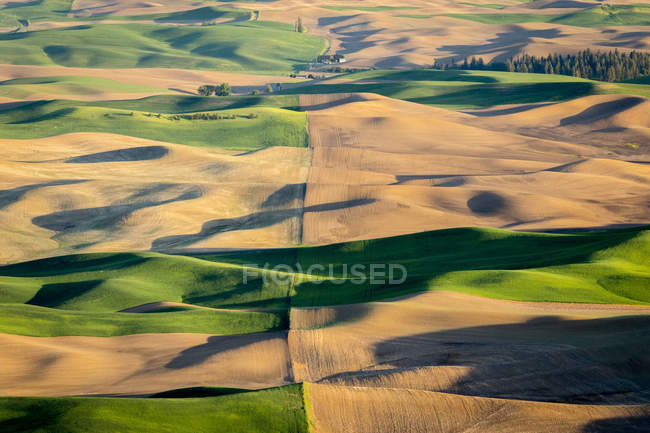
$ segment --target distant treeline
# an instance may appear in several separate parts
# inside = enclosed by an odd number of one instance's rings
[[[607,52],[593,52],[588,49],[574,54],[550,54],[546,56],[532,56],[527,54],[509,59],[504,63],[496,62],[485,64],[481,58],[465,59],[460,65],[453,60],[448,64],[434,63],[434,69],[497,70],[515,72],[565,75],[602,81],[619,81],[628,80],[650,75],[650,53],[634,51],[627,53],[616,50]]]
[[[247,115],[242,115],[238,116],[234,114],[227,114],[205,113],[181,114],[176,114],[172,115],[164,116],[159,113],[155,114],[151,113],[145,113],[144,116],[149,117],[164,118],[168,120],[233,120],[239,118],[255,119],[259,116],[255,113],[251,113]],[[133,116],[133,113],[129,114]]]

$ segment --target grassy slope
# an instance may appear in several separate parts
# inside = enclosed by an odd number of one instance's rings
[[[152,253],[119,254],[68,256],[23,264],[2,268],[0,280],[0,332],[39,336],[76,335],[109,336],[156,332],[195,332],[217,334],[234,334],[259,332],[286,327],[288,282],[262,284],[261,277],[250,278],[247,285],[242,284],[242,271],[240,267],[179,256],[169,256]],[[275,309],[267,312],[244,312],[198,309],[152,313],[117,313],[124,309],[156,301],[173,301],[212,307],[262,307]]]
[[[207,255],[196,258],[149,253],[129,254],[99,254],[68,256],[0,267],[0,301],[5,311],[0,316],[0,331],[34,335],[59,335],[70,332],[70,317],[75,317],[75,334],[85,327],[99,333],[105,321],[128,313],[110,313],[129,307],[154,301],[174,301],[216,307],[271,307],[285,310],[291,305],[302,306],[354,303],[393,297],[424,290],[449,290],[495,298],[530,301],[642,304],[650,304],[650,230],[641,228],[598,233],[564,234],[521,233],[494,229],[469,228],[434,231],[405,236],[308,248],[298,248],[260,252]],[[355,285],[343,270],[343,265],[403,264],[409,276],[401,285],[373,284],[368,280]],[[311,264],[334,265],[334,282],[329,279],[327,270],[309,281],[297,274],[293,290],[289,290],[290,274],[272,271],[275,264],[288,264],[294,269],[297,262],[306,270]],[[154,321],[188,317],[187,326],[196,326],[190,320],[200,315],[198,310],[162,313],[134,314],[150,327]],[[278,275],[278,279],[261,279],[261,270],[244,284],[242,264],[271,264],[267,276]],[[282,325],[283,311],[274,316],[237,316],[247,320],[257,320],[255,326],[274,328]],[[225,316],[217,326],[227,327],[231,317]],[[109,328],[115,333],[126,333],[116,324]],[[231,324],[233,330],[241,330],[246,324]],[[320,278],[323,284],[315,284],[313,279]],[[51,308],[44,311],[33,305]]]
[[[0,9],[0,22],[9,26],[14,25],[18,26],[18,20],[40,21],[49,20],[56,21],[67,20],[67,15],[74,0],[32,0],[30,1],[17,1],[5,2]]]
[[[0,268],[0,303],[23,303],[66,310],[96,312],[114,312],[139,305],[159,301],[180,302],[210,307],[267,307],[286,308],[288,288],[287,282],[276,284],[270,283],[263,285],[261,277],[251,278],[246,286],[242,282],[242,270],[240,266],[181,256],[173,256],[155,253],[113,253],[65,256],[8,266]]]
[[[308,430],[302,394],[302,384],[283,387],[216,397],[197,398],[149,399],[101,398],[97,397],[85,398],[0,398],[0,431],[12,431],[45,433],[118,432],[124,433],[169,432],[179,433],[214,432],[234,433],[241,432],[271,432],[306,433]]]
[[[177,95],[157,95],[138,99],[89,102],[81,103],[81,105],[116,109],[170,114],[175,113],[188,113],[230,109],[252,108],[261,107],[280,108],[290,110],[298,110],[300,106],[299,97],[295,95],[271,95],[249,96],[209,97]]]
[[[287,328],[287,321],[285,312],[246,312],[197,309],[190,311],[140,314],[134,313],[96,313],[81,311],[71,311],[16,304],[0,304],[0,332],[4,333],[42,337],[53,337],[70,335],[104,337],[150,333],[195,333],[229,335],[255,333]]]
[[[162,23],[170,23],[194,21],[197,22],[209,22],[213,20],[226,18],[242,20],[246,20],[251,18],[252,11],[248,10],[231,8],[224,8],[209,6],[189,10],[167,13],[150,14],[140,15],[116,16],[108,15],[93,17],[91,19],[103,20],[103,19],[132,21],[137,20],[152,20]]]
[[[638,78],[626,81],[625,82],[625,83],[636,84],[650,84],[650,75],[649,75]]]
[[[377,70],[346,75],[342,77],[351,81],[350,83],[308,85],[286,90],[285,93],[330,93],[369,92],[414,102],[454,109],[479,108],[493,105],[567,100],[597,92],[597,84],[593,81],[558,75],[524,74],[490,71],[453,71],[421,70],[403,71]]]
[[[98,24],[0,35],[0,56],[6,64],[55,65],[83,67],[125,68],[136,67],[163,67],[193,69],[207,69],[240,72],[284,73],[296,69],[315,58],[325,46],[325,40],[307,34],[294,32],[291,26],[279,23],[255,21],[211,26],[167,26],[150,24]]]
[[[617,82],[615,83],[600,83],[598,86],[599,90],[603,93],[629,94],[634,95],[643,96],[650,99],[650,83],[640,84],[631,83],[623,82]]]
[[[132,101],[118,101],[85,103],[70,101],[41,101],[0,112],[0,135],[5,138],[32,139],[74,132],[105,132],[189,145],[218,147],[239,150],[253,150],[276,145],[304,147],[308,142],[306,113],[273,107],[291,101],[292,97],[270,98],[233,98],[169,96],[161,96]],[[235,115],[236,119],[205,120],[195,119],[175,119],[169,115],[158,115],[162,113],[182,113],[217,110],[222,115]],[[246,118],[250,113],[256,114],[257,118]]]
[[[132,93],[143,93],[147,92],[170,93],[165,89],[135,85],[97,77],[81,76],[50,76],[46,77],[34,77],[13,79],[0,82],[0,96],[8,97],[18,99],[28,98],[32,95],[42,93],[50,94],[73,95],[86,95],[90,96],[99,94],[103,92]]]
[[[461,229],[443,230],[393,238],[356,242],[300,251],[300,261],[305,267],[312,263],[359,263],[368,266],[373,263],[401,263],[408,271],[408,279],[400,286],[345,283],[339,286],[328,282],[318,285],[308,282],[297,285],[292,305],[316,305],[345,303],[392,297],[420,290],[448,290],[495,298],[528,301],[639,304],[650,304],[650,233],[646,228],[597,233],[568,235],[520,233],[493,229]],[[344,271],[339,267],[339,276]]]
[[[376,70],[347,74],[340,77],[351,81],[348,83],[307,85],[285,90],[284,93],[333,93],[368,92],[413,102],[453,109],[481,108],[495,105],[525,103],[562,101],[599,93],[628,93],[646,96],[650,93],[650,86],[639,84],[615,83],[605,83],[579,78],[561,75],[513,73],[496,71],[443,71],[426,69],[401,71],[387,70]]]

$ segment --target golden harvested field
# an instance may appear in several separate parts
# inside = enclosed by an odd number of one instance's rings
[[[648,214],[650,166],[634,154],[628,162],[608,149],[617,144],[597,145],[598,134],[590,138],[594,129],[627,126],[618,138],[620,148],[628,139],[647,143],[650,132],[648,116],[644,115],[650,103],[647,99],[638,97],[630,107],[624,104],[632,97],[616,95],[584,97],[568,102],[542,106],[515,114],[499,114],[501,110],[468,114],[430,107],[370,94],[302,95],[302,104],[308,112],[313,158],[308,180],[302,238],[305,243],[325,243],[390,236],[423,230],[480,225],[522,230],[533,230],[644,224]],[[343,209],[327,209],[326,203],[348,203]]]
[[[573,395],[605,395],[630,392],[627,376],[634,372],[613,368],[622,359],[633,357],[640,337],[650,325],[647,307],[528,303],[485,299],[463,294],[436,291],[391,301],[309,309],[292,309],[289,343],[295,380],[299,381],[320,382],[344,385],[417,389],[470,395],[550,401],[565,401]],[[615,347],[617,352],[608,352]]]
[[[172,242],[183,235],[192,236],[192,248],[237,248],[290,245],[299,242],[302,199],[301,189],[285,187],[306,182],[309,149],[273,147],[250,154],[191,147],[110,134],[76,133],[35,140],[0,140],[0,166],[4,175],[0,182],[0,226],[3,262],[12,262],[68,253],[160,249],[170,250],[188,245]],[[274,222],[261,222],[245,231],[237,231],[238,218],[276,209],[275,204],[264,201],[276,191],[285,191],[281,206],[296,213]],[[213,233],[210,228],[215,225],[224,228]]]
[[[472,397],[434,392],[399,389],[379,389],[312,384],[308,387],[313,409],[311,414],[312,430],[318,433],[343,432],[374,432],[401,431],[429,433],[457,432],[534,433],[545,431],[576,433],[587,431],[642,431],[648,410],[647,406],[622,405],[612,406],[558,404]]]
[[[109,338],[68,336],[47,338],[0,334],[1,360],[3,371],[0,381],[0,395],[41,396],[99,395],[145,395],[183,387],[216,385],[253,389],[284,385],[292,380],[285,332],[233,336],[221,336],[197,334],[142,334]],[[267,359],[262,364],[258,359]]]

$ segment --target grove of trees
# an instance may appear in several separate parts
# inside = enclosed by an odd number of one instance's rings
[[[616,50],[605,52],[586,50],[579,51],[575,54],[550,54],[546,56],[536,56],[525,54],[509,59],[504,63],[493,62],[486,64],[483,59],[474,57],[469,61],[466,57],[460,65],[453,60],[448,64],[434,63],[434,69],[497,70],[513,72],[568,75],[602,81],[619,81],[628,80],[650,75],[650,53],[634,51],[628,53]]]
[[[231,87],[229,83],[222,83],[219,85],[203,85],[198,88],[198,93],[203,96],[209,96],[213,95],[218,96],[230,96],[232,92]]]

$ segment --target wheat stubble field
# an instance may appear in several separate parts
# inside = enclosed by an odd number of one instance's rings
[[[647,432],[650,425],[650,5],[631,0],[593,1],[321,0],[209,1],[0,0],[0,432],[289,432],[293,433],[386,432]]]

